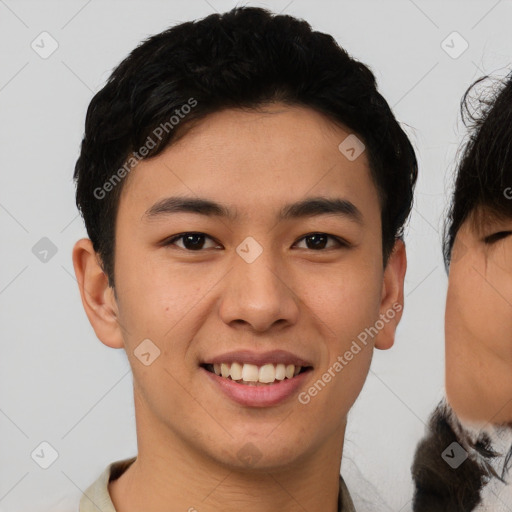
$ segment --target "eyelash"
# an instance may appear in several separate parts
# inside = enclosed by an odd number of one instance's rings
[[[348,248],[352,246],[343,239],[336,236],[325,233],[319,232],[313,232],[303,236],[297,241],[301,241],[309,237],[316,235],[320,235],[325,236],[336,241],[339,245],[338,249],[343,248]],[[186,232],[174,236],[164,241],[162,245],[166,246],[170,246],[174,244],[177,240],[182,239],[189,235],[200,235],[215,241],[213,238],[201,232]],[[305,249],[317,252],[324,252],[329,250],[336,249],[336,247],[330,247],[316,250],[314,249]],[[178,247],[187,252],[193,253],[194,252],[202,252],[206,249],[191,250],[184,248]]]
[[[484,238],[484,243],[488,244],[492,244],[512,234],[512,231],[501,231],[496,233],[495,233],[488,236]]]

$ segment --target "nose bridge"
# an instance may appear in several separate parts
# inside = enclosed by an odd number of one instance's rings
[[[254,261],[250,263],[242,260],[237,262],[236,271],[242,281],[246,283],[246,289],[250,295],[262,293],[269,297],[279,291],[279,289],[282,284],[275,258],[269,249],[263,253]]]
[[[276,270],[279,264],[278,260],[279,256],[271,245],[272,239],[271,235],[258,235],[257,239],[252,236],[247,236],[236,248],[236,254],[233,261],[235,272],[248,279],[256,278],[261,281],[265,281],[271,276],[275,278]]]
[[[234,320],[243,321],[250,324],[256,329],[265,329],[277,321],[283,319],[294,322],[297,311],[296,302],[284,276],[278,275],[282,268],[274,251],[267,247],[262,246],[253,240],[246,240],[237,247],[237,254],[234,259],[233,270],[229,273],[228,282],[224,291],[221,313],[225,322],[230,322]]]

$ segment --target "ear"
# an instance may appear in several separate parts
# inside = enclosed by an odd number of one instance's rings
[[[402,239],[397,239],[390,255],[384,272],[382,292],[379,314],[379,318],[384,325],[375,337],[375,348],[386,350],[393,347],[396,329],[400,321],[402,315],[404,303],[404,282],[407,264],[405,245]]]
[[[124,343],[118,317],[118,307],[113,288],[108,285],[108,279],[102,268],[99,257],[94,250],[90,239],[84,238],[75,243],[72,254],[73,264],[81,296],[82,303],[89,320],[98,338],[106,345],[113,348],[124,348]]]

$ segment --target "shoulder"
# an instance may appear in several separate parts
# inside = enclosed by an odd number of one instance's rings
[[[87,489],[83,494],[79,506],[79,512],[97,512],[98,508],[103,512],[116,512],[109,493],[108,488],[109,482],[120,477],[126,470],[136,459],[136,457],[121,460],[112,463],[107,466],[101,474]]]
[[[354,504],[347,487],[344,480],[340,474],[339,485],[338,510],[338,512],[356,512],[355,509]]]

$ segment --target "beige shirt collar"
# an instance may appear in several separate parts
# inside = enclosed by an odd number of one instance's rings
[[[108,491],[108,485],[109,481],[119,478],[130,465],[135,461],[136,457],[131,458],[111,463],[94,483],[90,485],[83,495],[80,501],[79,512],[116,512]],[[355,512],[354,505],[344,481],[340,474],[340,481],[338,505],[338,512]]]

